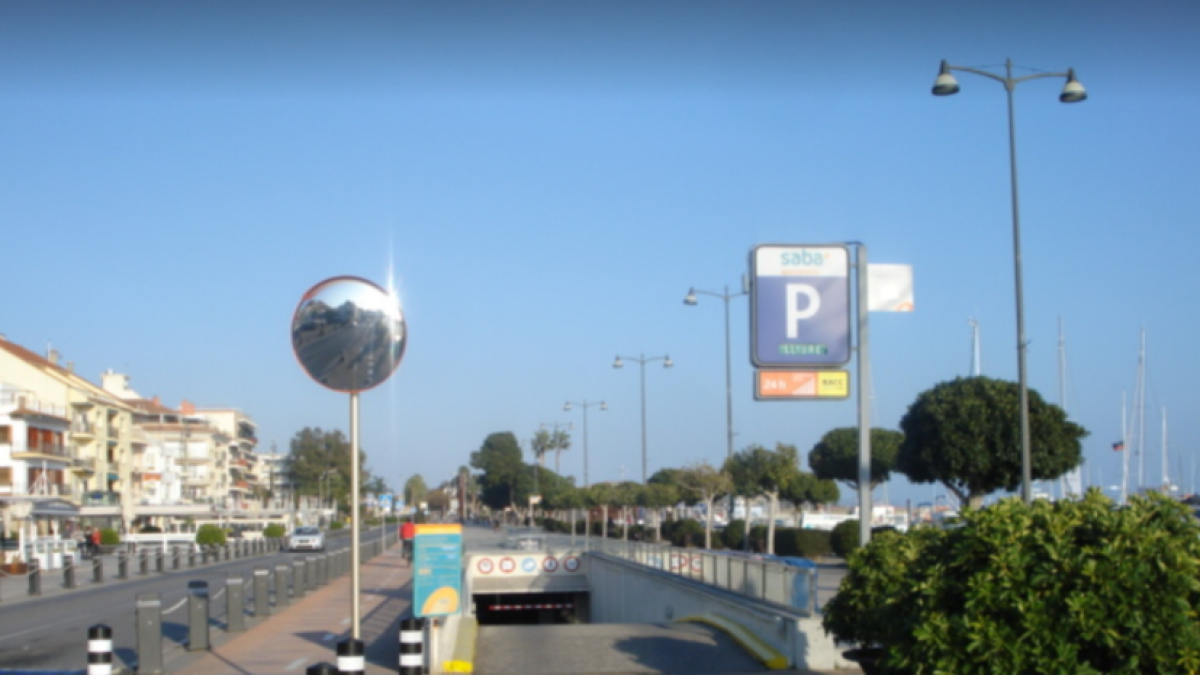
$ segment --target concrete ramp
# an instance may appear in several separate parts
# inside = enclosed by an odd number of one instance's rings
[[[667,624],[596,624],[517,626],[479,626],[473,672],[477,675],[520,675],[653,674],[670,675],[765,672],[766,668],[727,635],[710,626],[692,623],[671,623]]]

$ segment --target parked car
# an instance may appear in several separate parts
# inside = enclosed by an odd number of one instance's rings
[[[288,550],[293,552],[298,551],[324,551],[325,545],[324,536],[320,529],[316,527],[305,526],[296,528],[288,538]]]

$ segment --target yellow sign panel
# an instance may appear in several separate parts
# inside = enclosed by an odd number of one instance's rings
[[[755,396],[759,400],[814,399],[848,398],[850,392],[849,372],[844,370],[757,370]]]

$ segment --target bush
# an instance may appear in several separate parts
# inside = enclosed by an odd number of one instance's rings
[[[115,546],[120,544],[120,536],[116,529],[109,528],[103,528],[100,532],[101,546]]]
[[[340,530],[345,527],[345,523],[341,521],[332,521],[329,525],[328,529],[333,530]]]
[[[916,673],[1152,673],[1200,671],[1200,527],[1185,506],[1162,496],[1133,497],[1127,506],[1117,508],[1095,488],[1079,501],[1025,503],[1010,498],[985,509],[964,511],[960,528],[918,528],[905,535],[884,532],[850,556],[849,572],[836,596],[825,607],[824,626],[839,640],[884,646],[886,664]]]
[[[672,545],[680,547],[694,547],[703,546],[704,538],[704,528],[698,521],[691,519],[684,519],[679,521],[672,527],[669,535],[664,531],[664,536],[669,538]]]
[[[210,546],[212,545],[221,546],[225,545],[227,540],[226,533],[220,526],[213,524],[204,524],[198,528],[196,536],[196,543],[201,546]]]
[[[830,532],[821,530],[790,528],[778,528],[776,532],[775,547],[776,554],[781,556],[796,557],[811,559],[827,556],[831,553]]]
[[[721,537],[726,548],[737,551],[741,551],[743,547],[743,541],[745,533],[745,521],[741,519],[736,519],[728,522]]]
[[[849,558],[851,553],[861,546],[860,521],[856,519],[839,522],[830,533],[830,543],[833,554],[843,558]]]
[[[163,533],[162,527],[150,525],[146,525],[139,528],[139,533]]]
[[[263,531],[263,536],[266,538],[281,538],[287,535],[286,528],[282,525],[277,523],[273,523],[266,526]]]

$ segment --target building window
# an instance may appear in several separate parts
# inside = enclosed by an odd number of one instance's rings
[[[11,444],[11,427],[7,425],[0,425],[0,444],[4,444],[6,445]]]
[[[0,467],[0,486],[12,487],[12,471],[11,467]]]

